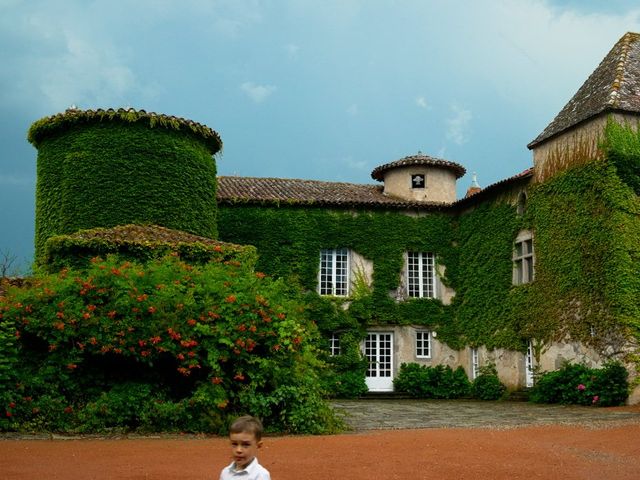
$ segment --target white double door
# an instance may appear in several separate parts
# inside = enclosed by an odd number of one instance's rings
[[[376,392],[393,391],[393,333],[389,332],[368,332],[366,337],[362,345],[362,350],[364,355],[368,361],[368,366],[366,374],[366,384],[370,392]]]

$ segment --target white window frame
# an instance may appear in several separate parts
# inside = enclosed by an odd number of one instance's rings
[[[479,375],[479,359],[478,348],[476,347],[472,347],[471,350],[471,380],[475,380]]]
[[[335,332],[331,334],[329,346],[329,352],[330,356],[337,356],[341,354],[340,336],[336,333]]]
[[[340,248],[336,249],[322,249],[320,252],[320,262],[318,278],[318,291],[320,295],[345,297],[349,295],[350,277],[350,251],[346,248]]]
[[[432,336],[430,331],[426,330],[416,330],[415,343],[415,354],[416,358],[431,358],[432,346]]]
[[[534,362],[533,343],[530,339],[527,346],[527,351],[525,355],[525,385],[528,389],[534,386]]]
[[[406,252],[406,292],[408,297],[417,298],[436,298],[436,271],[435,254],[430,252]]]
[[[522,231],[517,237],[514,243],[513,256],[513,285],[519,285],[533,282],[535,275],[535,255],[533,234],[529,231]]]

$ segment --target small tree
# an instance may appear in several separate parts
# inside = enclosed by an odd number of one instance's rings
[[[9,252],[9,250],[2,249],[0,252],[0,279],[6,278],[15,274],[17,269],[16,267],[17,257]]]

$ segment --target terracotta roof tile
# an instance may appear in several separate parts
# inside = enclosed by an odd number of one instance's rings
[[[449,161],[429,156],[419,152],[418,154],[405,157],[399,160],[376,167],[371,174],[372,178],[379,181],[383,181],[384,175],[388,170],[399,167],[415,165],[437,166],[452,170],[458,178],[462,177],[466,171],[464,167],[454,162]]]
[[[383,194],[383,186],[373,185],[293,179],[242,177],[223,177],[218,177],[218,201],[224,203],[294,204],[324,206],[390,208],[405,208],[440,209],[451,204],[436,202],[410,202]]]
[[[457,201],[452,205],[457,206],[465,206],[475,202],[480,201],[487,195],[498,191],[502,188],[521,180],[527,180],[533,176],[533,168],[529,168],[513,176],[503,179],[462,198]]]
[[[540,143],[590,118],[607,111],[613,112],[618,111],[636,113],[640,114],[640,34],[628,32],[620,39],[576,93],[555,118],[536,139],[528,144],[530,150]]]

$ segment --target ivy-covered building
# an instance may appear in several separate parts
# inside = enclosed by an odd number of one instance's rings
[[[536,371],[555,370],[567,361],[599,366],[610,360],[623,360],[634,378],[640,365],[640,136],[636,133],[640,112],[640,34],[626,33],[560,113],[528,147],[533,151],[533,168],[482,189],[474,181],[465,198],[456,199],[456,181],[466,173],[462,165],[423,154],[412,155],[375,168],[371,176],[380,184],[357,184],[273,178],[218,177],[218,231],[221,240],[256,246],[259,256],[257,268],[269,274],[283,277],[311,292],[312,311],[327,340],[327,350],[336,358],[359,347],[369,362],[365,378],[370,391],[390,391],[401,363],[462,366],[473,379],[483,365],[495,364],[501,380],[513,390],[532,385]],[[640,401],[638,387],[629,400]]]
[[[327,360],[334,366],[333,387],[342,394],[358,392],[365,378],[369,391],[390,391],[401,363],[462,367],[473,379],[483,366],[495,365],[501,380],[513,390],[532,385],[536,371],[556,370],[569,360],[597,367],[611,360],[623,361],[635,381],[631,402],[640,402],[640,158],[640,34],[628,33],[619,41],[560,113],[528,147],[533,151],[533,168],[482,189],[474,181],[465,198],[456,199],[456,182],[466,173],[463,165],[419,153],[376,167],[371,175],[378,183],[358,184],[275,178],[216,177],[215,155],[223,145],[217,133],[203,125],[180,118],[130,109],[85,111],[74,109],[34,122],[28,138],[38,149],[38,176],[36,198],[36,264],[56,266],[72,257],[116,251],[142,257],[165,251],[168,243],[181,245],[181,252],[199,260],[230,256],[307,291],[308,311],[325,337]],[[163,226],[144,229],[142,233],[130,224]]]

